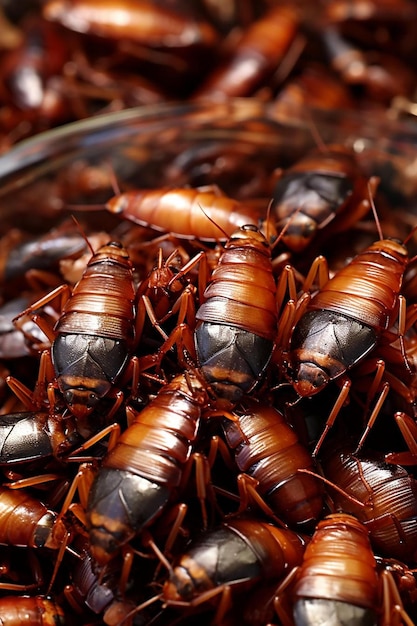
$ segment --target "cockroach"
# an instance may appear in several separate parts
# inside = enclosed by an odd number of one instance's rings
[[[222,66],[213,70],[197,89],[193,97],[217,99],[221,98],[250,96],[266,81],[271,78],[273,74],[289,53],[291,46],[298,35],[299,21],[297,14],[289,5],[273,7],[263,15],[250,24],[243,32],[240,39]],[[300,45],[297,57],[303,49]]]
[[[91,487],[87,507],[87,519],[91,543],[90,552],[98,563],[105,564],[116,554],[118,549],[129,541],[145,527],[149,525],[166,506],[180,486],[183,472],[192,452],[202,411],[208,403],[207,387],[196,373],[188,372],[176,377],[162,388],[154,399],[139,413],[133,413],[129,426],[120,436],[115,445],[105,457]]]
[[[29,411],[5,414],[0,416],[0,466],[6,466],[43,460],[49,457],[63,458],[72,450],[81,444],[82,440],[70,417],[63,419],[61,415],[48,412],[36,412]]]
[[[194,288],[191,282],[187,277],[205,254],[200,252],[194,257],[185,259],[178,248],[174,249],[170,255],[164,260],[162,254],[162,249],[160,247],[156,263],[145,279],[140,282],[137,292],[138,308],[137,319],[138,333],[144,337],[143,343],[150,338],[148,332],[143,332],[146,314],[153,326],[157,328],[163,338],[167,340],[168,336],[160,325],[178,313],[178,325],[187,320],[188,326],[192,326],[195,322]]]
[[[163,587],[162,598],[165,604],[194,607],[216,599],[220,610],[224,611],[231,606],[231,594],[241,594],[253,589],[258,585],[274,581],[278,584],[292,568],[301,563],[306,545],[307,539],[293,531],[279,528],[272,524],[245,517],[225,520],[219,527],[201,534],[192,541],[185,553],[178,557],[170,571],[170,577]],[[222,608],[219,596],[227,600]]]
[[[343,513],[335,513],[326,517],[318,523],[312,538],[306,548],[303,560],[296,572],[293,593],[294,600],[293,611],[294,620],[297,625],[312,626],[327,620],[332,624],[350,623],[355,625],[364,624],[376,624],[379,611],[379,584],[376,560],[369,539],[368,532],[364,525],[354,517]],[[280,592],[278,592],[278,607]]]
[[[346,376],[347,371],[367,357],[384,338],[389,336],[388,330],[392,327],[399,315],[400,304],[404,302],[400,295],[403,277],[409,261],[406,245],[395,240],[384,239],[382,238],[357,255],[324,284],[322,288],[312,297],[294,328],[290,340],[290,368],[294,388],[300,396],[311,396],[321,391],[332,381]],[[405,333],[403,328],[398,334]]]
[[[79,419],[85,419],[93,410],[101,399],[110,394],[116,380],[126,368],[131,357],[135,339],[135,291],[132,265],[127,251],[120,243],[113,241],[101,247],[91,258],[81,279],[75,286],[69,296],[69,286],[65,284],[59,287],[33,305],[32,310],[41,307],[60,295],[68,296],[58,320],[53,329],[39,322],[40,327],[52,339],[51,354],[57,384],[69,409]],[[31,311],[27,309],[22,315]]]
[[[3,626],[20,626],[24,624],[28,626],[56,626],[60,625],[64,626],[67,622],[63,608],[52,599],[45,596],[18,596],[14,595],[0,598],[0,613]]]
[[[370,210],[369,195],[369,187],[373,196],[379,180],[375,177],[368,178],[363,174],[353,151],[341,145],[329,145],[323,150],[315,150],[303,157],[288,169],[281,172],[274,189],[271,207],[271,216],[276,222],[276,227],[279,232],[289,220],[292,220],[282,238],[283,243],[291,250],[298,253],[304,250],[321,231],[333,221],[333,230],[347,229],[360,219]],[[293,215],[298,208],[298,213]]]
[[[362,522],[369,532],[372,545],[375,551],[388,558],[392,557],[408,563],[417,562],[417,481],[402,466],[384,462],[383,455],[369,451],[365,454],[354,454],[342,447],[336,448],[330,452],[324,454],[320,461],[324,476],[343,490],[332,490],[331,494],[335,507],[344,512],[354,515]],[[354,498],[364,504],[359,505]]]
[[[0,543],[6,545],[39,548],[44,547],[58,550],[68,536],[68,531],[62,519],[53,511],[49,510],[45,504],[30,495],[22,489],[12,489],[1,486],[0,491]]]
[[[213,271],[204,294],[204,300],[196,314],[195,342],[199,367],[217,395],[236,403],[244,393],[249,393],[260,380],[272,356],[277,329],[278,312],[276,298],[276,285],[271,262],[271,248],[266,238],[255,225],[247,224],[234,232],[225,245],[217,266]]]
[[[188,48],[198,45],[212,47],[218,41],[218,35],[215,29],[206,21],[183,15],[169,7],[143,0],[138,3],[127,0],[116,2],[112,0],[77,0],[70,2],[63,0],[48,0],[43,7],[43,16],[48,20],[56,21],[68,28],[75,31],[116,40],[130,40],[151,47],[174,48]]]
[[[199,188],[184,188],[138,189],[125,192],[115,196],[107,202],[106,207],[109,211],[135,223],[152,228],[159,231],[168,232],[181,239],[199,239],[203,241],[220,241],[231,235],[238,228],[246,224],[258,224],[259,218],[259,212],[250,206],[226,196],[215,186]]]
[[[324,504],[324,496],[322,487],[312,475],[298,473],[299,468],[313,470],[313,460],[307,449],[300,443],[297,433],[287,422],[283,414],[273,407],[259,402],[245,400],[245,407],[243,414],[239,414],[236,423],[226,419],[223,424],[227,444],[232,451],[239,470],[254,478],[258,483],[257,491],[271,508],[274,513],[292,527],[304,528],[316,523],[322,513]]]

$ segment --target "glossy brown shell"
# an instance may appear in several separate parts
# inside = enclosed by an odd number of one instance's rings
[[[161,188],[159,189],[139,189],[128,191],[116,196],[108,201],[106,206],[109,211],[121,215],[126,219],[143,226],[147,226],[159,231],[168,232],[180,238],[191,239],[200,239],[204,241],[214,241],[223,240],[234,233],[236,229],[246,224],[258,224],[259,214],[244,204],[217,191],[211,190],[206,191],[190,188]]]
[[[316,150],[308,154],[282,173],[275,186],[271,208],[271,213],[275,218],[277,228],[281,229],[289,222],[287,229],[281,240],[292,250],[299,252],[307,246],[322,228],[343,214],[343,228],[347,228],[353,222],[361,218],[369,209],[369,202],[362,202],[368,196],[367,179],[363,176],[353,152],[341,146],[331,145],[324,151]]]
[[[97,253],[92,256],[81,279],[74,288],[71,296],[64,307],[62,314],[55,328],[58,333],[91,334],[117,339],[124,339],[131,345],[134,337],[135,297],[135,290],[133,280],[133,268],[127,252],[124,248],[112,242],[100,248]]]
[[[263,16],[251,24],[244,32],[234,51],[222,66],[212,72],[197,90],[195,97],[223,98],[228,97],[239,97],[251,95],[258,86],[272,74],[274,70],[283,60],[298,32],[299,20],[295,11],[289,6],[282,7],[278,6],[272,8]]]
[[[41,547],[46,546],[57,550],[65,536],[66,532],[62,522],[55,527],[56,515],[52,512],[42,503],[22,490],[0,488],[0,544],[5,545],[28,547]]]
[[[178,486],[184,465],[190,456],[192,444],[196,439],[200,416],[208,397],[199,383],[195,388],[195,395],[188,385],[186,376],[180,375],[164,386],[152,402],[139,413],[134,421],[121,435],[115,447],[108,453],[103,462],[103,467],[123,470],[137,474],[159,484],[163,483],[173,488]]]
[[[348,494],[365,504],[361,506],[338,492],[331,491],[336,506],[346,512],[356,516],[368,529],[373,547],[382,555],[399,559],[405,562],[415,562],[417,558],[417,482],[402,466],[384,463],[378,456],[357,456],[337,449],[333,454],[326,454],[321,462],[325,476]]]
[[[196,319],[206,322],[224,324],[237,327],[272,341],[276,338],[277,326],[276,287],[272,269],[270,248],[265,238],[256,227],[252,227],[248,225],[238,230],[228,241],[204,293],[204,302],[197,311]]]
[[[236,423],[229,421],[224,425],[227,443],[234,453],[236,463],[240,471],[248,474],[259,481],[258,491],[264,497],[275,513],[289,524],[306,524],[315,521],[320,517],[323,506],[323,488],[320,481],[309,475],[298,473],[299,468],[314,471],[314,464],[308,451],[300,442],[296,432],[286,421],[283,415],[274,408],[252,402],[248,411],[239,417]]]
[[[264,583],[273,580],[278,581],[302,560],[305,547],[305,540],[295,532],[253,519],[231,519],[215,529],[202,534],[190,544],[186,552],[177,559],[169,581],[165,584],[163,592],[165,600],[191,599],[217,586],[226,585],[242,590],[253,588],[261,579]]]
[[[135,3],[129,0],[98,2],[94,0],[48,0],[44,6],[43,13],[46,19],[56,21],[73,30],[111,39],[121,40],[130,39],[136,42],[152,46],[180,47],[200,44],[213,45],[218,37],[216,31],[209,23],[188,18],[169,8],[146,1]]]
[[[163,387],[154,400],[138,413],[128,428],[122,433],[115,446],[106,455],[90,489],[87,506],[87,516],[90,539],[90,550],[97,562],[106,564],[120,548],[159,515],[179,487],[185,464],[189,459],[197,433],[201,413],[207,401],[205,389],[196,377],[189,374],[178,376]]]
[[[304,598],[334,600],[348,603],[357,606],[373,609],[377,606],[378,598],[378,579],[376,571],[376,561],[369,541],[368,532],[364,526],[352,516],[341,514],[333,514],[320,521],[312,538],[306,549],[303,561],[298,573],[294,590],[295,598]]]
[[[1,623],[5,626],[42,626],[57,626],[66,624],[65,615],[63,609],[53,601],[43,596],[8,596],[0,598],[0,605]]]
[[[352,318],[381,332],[390,326],[397,311],[398,298],[401,288],[403,276],[408,262],[408,252],[404,245],[391,240],[382,240],[376,242],[363,252],[357,255],[348,265],[337,272],[312,299],[307,310],[318,310],[323,309],[336,312]]]

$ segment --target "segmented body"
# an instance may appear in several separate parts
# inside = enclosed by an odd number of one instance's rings
[[[271,214],[275,219],[278,232],[288,223],[288,228],[281,238],[285,245],[295,252],[300,252],[308,246],[323,228],[334,220],[339,223],[339,229],[346,229],[365,214],[370,208],[368,197],[368,179],[363,175],[353,152],[341,146],[334,145],[321,152],[317,150],[307,155],[282,173],[274,188]]]
[[[375,550],[383,556],[396,558],[406,562],[414,562],[417,558],[417,484],[413,476],[400,466],[386,463],[377,455],[358,456],[342,449],[337,449],[333,454],[325,454],[321,462],[325,476],[340,487],[347,495],[338,492],[333,494],[335,505],[340,509],[357,517],[369,531],[372,544]],[[353,496],[366,506],[361,506],[348,497]]]
[[[117,550],[156,518],[180,487],[183,470],[190,457],[193,444],[196,439],[201,413],[208,401],[206,390],[197,377],[191,374],[178,376],[163,387],[154,400],[139,413],[129,427],[122,433],[115,446],[105,457],[90,491],[87,510],[92,554],[98,562],[107,562]]]
[[[358,255],[345,267],[340,270],[313,296],[304,313],[293,330],[290,345],[290,356],[294,389],[302,396],[313,395],[325,387],[329,381],[340,377],[369,354],[379,342],[384,332],[393,324],[398,313],[399,297],[403,277],[408,261],[408,252],[403,244],[389,240],[380,240]]]
[[[4,545],[31,547],[47,547],[57,550],[61,545],[67,535],[67,531],[62,520],[58,520],[56,514],[48,509],[44,504],[21,489],[10,489],[2,487],[0,491],[0,543]]]
[[[367,529],[354,517],[343,514],[332,514],[319,522],[312,538],[306,549],[303,561],[299,569],[294,589],[294,617],[296,624],[315,625],[326,616],[332,615],[333,623],[342,623],[346,620],[355,625],[365,623],[375,624],[378,604],[378,591],[379,587],[375,558],[369,541]]]
[[[305,547],[305,540],[293,531],[278,528],[270,524],[256,520],[245,518],[225,521],[220,527],[205,533],[191,544],[186,553],[181,556],[175,564],[169,581],[165,585],[163,591],[164,599],[169,603],[178,600],[191,601],[200,594],[218,587],[230,586],[234,589],[241,591],[254,587],[258,582],[279,581],[289,571],[301,562]]]
[[[301,526],[315,523],[322,513],[323,505],[323,487],[313,476],[297,472],[300,468],[315,471],[312,458],[307,449],[300,443],[297,433],[287,422],[282,414],[273,407],[253,402],[244,414],[240,415],[236,423],[226,419],[223,426],[227,443],[234,453],[236,463],[241,471],[247,473],[259,482],[257,490],[263,496],[274,512],[291,526]]]
[[[218,395],[235,401],[254,387],[261,377],[272,355],[277,329],[276,285],[272,269],[270,246],[263,235],[255,226],[245,225],[235,232],[226,244],[217,266],[214,270],[204,294],[204,301],[196,313],[197,324],[195,334],[197,354],[201,370]]]
[[[116,380],[128,363],[135,341],[135,291],[132,265],[127,251],[118,242],[110,242],[99,249],[89,262],[83,276],[74,288],[55,327],[56,337],[50,349],[58,385],[68,406],[76,416],[82,418],[89,414],[101,399],[109,393]]]
[[[168,232],[175,236],[185,239],[199,239],[203,241],[213,241],[224,240],[226,236],[231,236],[236,229],[246,224],[258,224],[259,213],[249,206],[225,195],[216,189],[180,188],[162,188],[160,189],[138,189],[125,192],[114,197],[107,202],[106,206],[109,211],[118,214],[131,221],[141,225],[151,227],[159,231]]]

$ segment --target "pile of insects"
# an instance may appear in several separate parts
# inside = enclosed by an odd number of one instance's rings
[[[409,206],[395,205],[395,197],[385,193],[381,178],[368,172],[353,149],[343,144],[321,144],[281,161],[282,145],[272,161],[250,163],[242,179],[231,165],[240,162],[230,141],[223,171],[212,156],[216,141],[205,157],[199,150],[172,155],[167,147],[158,172],[143,187],[112,177],[112,167],[101,167],[107,198],[100,204],[73,201],[85,197],[82,181],[98,177],[98,168],[83,166],[74,179],[73,163],[54,176],[47,189],[62,201],[51,216],[35,197],[22,209],[32,192],[22,189],[0,200],[4,206],[11,201],[1,241],[1,286],[0,545],[0,613],[4,624],[106,624],[110,626],[187,624],[268,626],[297,626],[340,623],[411,626],[417,620],[417,513],[416,336],[417,323],[415,218]],[[263,127],[257,116],[242,125],[259,129]],[[38,216],[38,232],[34,230],[33,212]],[[197,184],[204,169],[206,185]]]
[[[417,621],[417,252],[415,148],[408,124],[415,114],[417,2],[411,0],[302,2],[210,0],[195,1],[23,0],[18,3],[1,2],[0,181],[0,624],[111,626],[217,626],[413,626]],[[12,149],[13,143],[59,125],[145,104],[155,109],[155,120],[116,117],[117,124],[82,126],[74,141],[64,134]],[[6,159],[17,159],[18,179],[4,175]],[[129,137],[116,134],[131,124]]]
[[[5,150],[19,140],[50,128],[103,113],[143,105],[153,106],[169,101],[226,100],[231,97],[255,97],[274,103],[280,116],[289,118],[306,104],[329,112],[367,110],[378,116],[389,110],[393,117],[415,116],[417,75],[415,25],[417,18],[416,0],[337,0],[197,0],[193,2],[150,0],[22,0],[17,4],[11,0],[0,2],[0,56],[2,71],[0,94],[0,151]]]

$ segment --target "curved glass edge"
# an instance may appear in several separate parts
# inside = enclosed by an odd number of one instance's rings
[[[264,119],[274,123],[278,130],[287,130],[286,140],[291,142],[291,129],[295,129],[314,143],[312,126],[326,144],[342,142],[351,146],[358,152],[378,152],[380,161],[387,160],[397,155],[406,163],[417,161],[417,123],[412,120],[399,121],[391,119],[383,112],[331,111],[308,109],[292,109],[287,116],[277,103],[251,99],[237,98],[224,101],[169,102],[156,106],[143,106],[110,113],[75,122],[44,132],[22,141],[0,156],[0,196],[4,196],[46,174],[51,174],[80,157],[101,159],[112,150],[116,151],[126,145],[161,139],[160,148],[164,146],[163,132],[172,128],[179,134],[182,130],[197,131],[199,140],[206,138],[214,139],[218,132],[223,139],[228,132],[231,138],[238,133],[244,139],[244,122],[253,119]],[[248,141],[253,141],[255,135],[248,133]],[[262,135],[259,140],[268,141],[267,135]],[[272,133],[270,141],[275,140]]]
[[[50,170],[55,170],[63,163],[70,162],[74,155],[97,153],[105,148],[124,143],[133,137],[167,128],[171,125],[189,125],[211,124],[217,120],[235,120],[237,125],[241,119],[264,114],[262,102],[253,102],[247,99],[237,99],[231,102],[207,103],[182,103],[172,102],[154,106],[143,106],[110,113],[75,122],[44,132],[22,141],[0,156],[0,193],[5,194],[4,186],[13,181],[13,185],[19,186],[27,183]],[[12,189],[8,185],[7,192]]]

